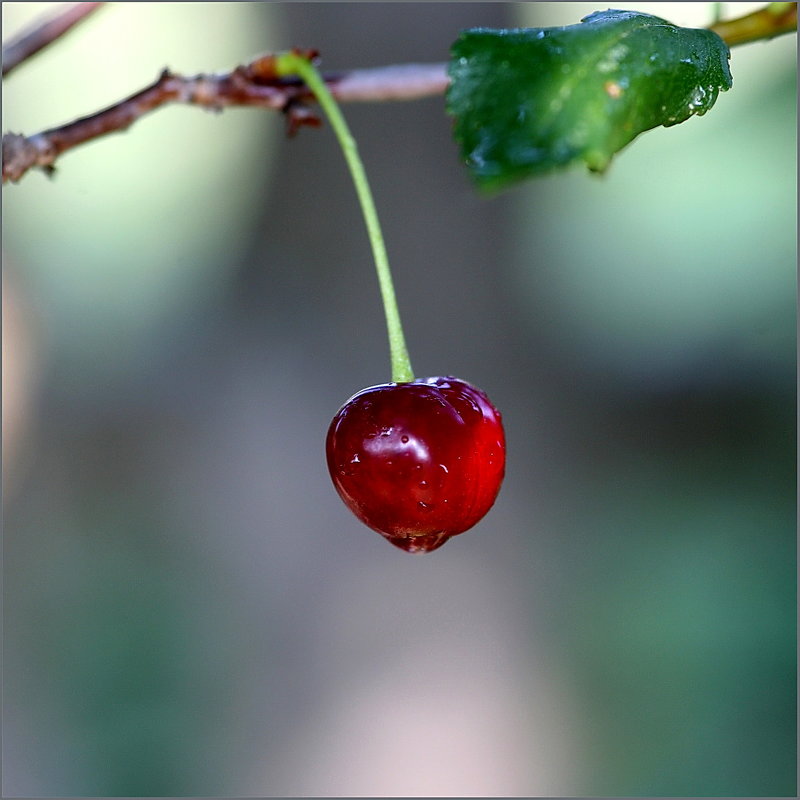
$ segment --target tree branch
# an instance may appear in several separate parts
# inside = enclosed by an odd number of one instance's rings
[[[166,104],[181,103],[218,111],[230,106],[253,106],[282,112],[286,117],[290,135],[303,125],[320,125],[320,119],[307,104],[313,97],[299,79],[278,77],[274,72],[274,56],[266,55],[228,73],[185,77],[165,70],[154,83],[133,95],[91,115],[29,137],[12,133],[3,134],[2,143],[2,182],[17,182],[33,167],[52,173],[54,163],[61,154],[81,144],[110,133],[123,131],[144,115]],[[323,76],[331,92],[339,102],[365,102],[407,100],[443,94],[448,86],[447,63],[421,65],[415,64],[356,70]],[[716,22],[710,26],[730,46],[772,37],[797,29],[797,3],[772,3],[762,9],[737,19]],[[39,37],[43,46],[51,41],[44,34]],[[84,3],[76,5],[97,7],[101,3]]]
[[[719,35],[729,46],[744,44],[760,40],[770,39],[782,34],[789,33],[797,30],[797,3],[775,2],[744,16],[734,19],[717,21],[708,28]]]
[[[2,45],[2,73],[4,77],[20,64],[56,40],[104,4],[103,2],[79,2],[70,5],[64,10],[42,22],[38,22]]]
[[[321,121],[304,102],[313,96],[298,79],[276,77],[271,72],[272,56],[265,56],[225,74],[184,77],[165,70],[154,83],[133,95],[98,112],[65,125],[47,130],[30,137],[10,133],[3,135],[2,180],[16,182],[31,168],[38,167],[50,172],[56,159],[63,153],[83,143],[113,132],[123,131],[144,115],[168,103],[195,105],[217,111],[230,106],[251,106],[280,111],[286,115],[290,135],[301,125],[318,125]],[[347,102],[414,99],[443,93],[448,83],[446,64],[404,65],[351,71],[325,78],[331,92],[339,101]]]

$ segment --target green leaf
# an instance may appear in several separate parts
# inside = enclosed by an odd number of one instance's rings
[[[449,74],[451,81],[447,94],[447,111],[455,117],[454,134],[463,158],[479,186],[491,190],[583,160],[591,171],[604,172],[614,154],[643,132],[660,125],[670,126],[710,110],[720,91],[730,89],[732,80],[728,65],[729,49],[718,35],[708,30],[680,28],[650,14],[612,10],[591,14],[578,23],[567,27],[497,30],[479,28],[464,31],[452,47]]]

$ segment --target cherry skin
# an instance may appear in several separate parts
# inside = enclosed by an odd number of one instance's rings
[[[501,416],[483,391],[454,377],[439,377],[367,387],[349,399],[333,418],[326,439],[327,462],[333,483],[342,500],[362,522],[402,549],[412,553],[429,553],[444,544],[449,538],[473,527],[488,511],[497,497],[505,470],[505,440]]]

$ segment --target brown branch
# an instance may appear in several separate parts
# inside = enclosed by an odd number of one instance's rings
[[[336,99],[345,102],[364,102],[419,99],[423,97],[443,94],[449,83],[446,63],[422,64],[395,65],[386,67],[349,71],[333,81],[329,88]]]
[[[9,72],[27,59],[58,39],[73,27],[104,4],[103,2],[79,2],[70,5],[64,10],[44,21],[38,22],[2,45],[2,74],[4,78]]]
[[[277,78],[271,71],[272,57],[266,56],[226,74],[184,77],[165,70],[153,84],[122,101],[81,119],[28,137],[12,133],[3,134],[2,143],[2,183],[19,181],[28,170],[37,167],[50,172],[56,159],[67,150],[107,134],[124,130],[145,114],[169,103],[182,103],[217,110],[232,106],[252,106],[284,112],[287,118],[289,133],[293,133],[300,125],[320,125],[320,120],[306,103],[312,97],[306,87],[295,78]],[[325,77],[334,97],[343,102],[413,99],[443,93],[448,83],[446,64],[429,65],[404,65],[352,71]]]
[[[797,30],[797,3],[779,3],[775,2],[742,17],[726,20],[721,20],[708,27],[716,33],[730,46],[744,44],[760,40],[770,39],[782,34],[793,32]]]
[[[50,173],[59,155],[81,144],[114,132],[123,131],[144,115],[168,103],[180,103],[218,110],[231,106],[251,106],[279,111],[285,114],[290,135],[301,125],[320,125],[320,119],[306,103],[314,98],[299,79],[276,77],[273,67],[274,56],[266,55],[229,73],[184,77],[165,70],[153,84],[125,99],[91,115],[29,137],[12,133],[3,134],[2,143],[2,180],[16,182],[32,168],[38,167]],[[412,64],[350,71],[335,75],[326,75],[325,80],[335,98],[342,102],[407,100],[443,94],[448,84],[447,63],[422,65]],[[710,27],[730,45],[770,38],[797,28],[797,3],[773,3],[760,10],[740,18],[716,23]],[[101,3],[85,3],[77,5],[97,6]]]

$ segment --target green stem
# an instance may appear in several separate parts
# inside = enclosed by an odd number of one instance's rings
[[[338,140],[352,177],[364,217],[374,258],[386,319],[390,350],[392,381],[399,383],[413,381],[414,377],[405,341],[384,241],[372,195],[363,165],[355,142],[337,104],[319,73],[308,59],[296,53],[289,52],[280,54],[275,58],[275,71],[279,76],[296,75],[302,79],[313,93],[327,116]]]

